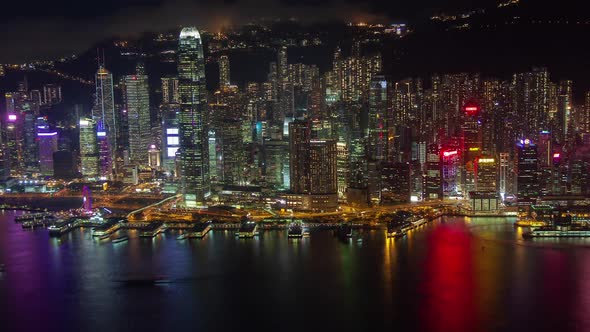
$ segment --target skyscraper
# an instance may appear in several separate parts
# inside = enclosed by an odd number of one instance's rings
[[[133,75],[128,75],[124,77],[125,93],[125,100],[128,119],[129,141],[129,156],[131,161],[136,164],[145,165],[148,163],[148,151],[150,143],[151,134],[150,115],[150,107],[148,83],[148,79],[147,75],[139,74]]]
[[[81,173],[85,178],[96,179],[99,173],[98,164],[99,166],[99,157],[97,143],[96,123],[93,119],[85,118],[81,118],[79,122],[80,136]]]
[[[209,162],[207,119],[206,120],[207,111],[205,79],[205,68],[203,49],[200,35],[195,27],[187,27],[182,29],[179,37],[178,66],[180,103],[179,120],[179,128],[180,158],[184,198],[187,206],[193,207],[202,202],[210,195]]]
[[[537,146],[529,139],[523,139],[517,144],[518,150],[518,166],[517,189],[517,197],[519,205],[527,205],[532,203],[538,197],[539,193],[538,170],[538,163]]]
[[[57,131],[43,128],[43,129],[40,128],[37,134],[39,150],[39,170],[42,175],[49,176],[53,176],[54,169],[53,164],[53,154],[57,151],[57,147],[58,135]]]
[[[302,208],[306,210],[333,210],[337,207],[338,197],[337,192],[338,188],[337,183],[337,149],[335,140],[323,140],[311,139],[311,131],[309,122],[305,121],[294,121],[289,124],[290,158],[290,177],[291,193],[302,195]]]
[[[100,117],[104,123],[104,127],[106,131],[111,152],[112,156],[113,155],[117,146],[117,140],[119,136],[118,131],[118,118],[115,111],[113,87],[113,77],[111,73],[102,66],[100,66],[96,74],[95,81],[96,85],[95,102],[93,110],[93,117]]]
[[[369,157],[371,161],[382,162],[386,160],[388,155],[388,128],[391,123],[388,123],[389,118],[388,105],[388,87],[387,82],[383,76],[375,76],[371,82],[369,96],[369,117],[368,138],[369,142],[368,149]]]
[[[98,177],[102,180],[110,179],[112,174],[112,163],[110,147],[107,136],[107,133],[102,120],[99,120],[97,124],[96,131],[96,139],[98,158]]]
[[[162,85],[161,90],[162,88],[162,104],[166,105],[167,104],[172,104],[179,103],[179,98],[178,89],[179,81],[177,77],[162,77],[161,79]]]
[[[230,85],[230,68],[229,59],[227,55],[221,55],[219,59],[219,76],[220,80],[219,85],[222,86]]]
[[[475,171],[476,183],[475,187],[476,191],[481,192],[496,192],[497,190],[496,180],[497,172],[497,164],[495,158],[487,157],[480,157],[476,159],[475,166]]]

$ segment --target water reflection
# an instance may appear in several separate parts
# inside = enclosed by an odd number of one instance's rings
[[[474,298],[476,294],[472,261],[471,240],[463,225],[446,223],[434,229],[428,237],[428,245],[426,263],[426,272],[427,278],[424,284],[424,292],[430,295],[425,301],[423,311],[425,328],[422,330],[435,331],[476,331],[477,313],[474,309]]]
[[[258,329],[299,331],[316,327],[317,321],[333,330],[508,331],[543,330],[582,330],[587,327],[590,308],[590,250],[565,241],[535,242],[519,240],[521,229],[513,228],[510,221],[493,218],[447,218],[444,223],[434,223],[413,231],[403,239],[387,239],[383,231],[366,231],[356,234],[364,240],[341,242],[329,232],[314,231],[309,238],[289,240],[285,231],[262,232],[258,239],[236,239],[232,231],[212,231],[205,238],[179,241],[174,231],[152,239],[139,238],[135,230],[120,230],[116,236],[127,234],[130,240],[118,244],[94,241],[89,229],[76,230],[57,239],[49,238],[44,230],[24,231],[12,221],[12,214],[0,215],[0,264],[6,264],[8,272],[0,276],[0,321],[18,325],[19,330],[58,329],[62,331],[98,330],[174,330],[178,329],[232,331],[245,327],[242,323],[260,316],[255,325]],[[170,284],[144,287],[128,287],[113,281],[117,278],[163,275],[171,280]]]

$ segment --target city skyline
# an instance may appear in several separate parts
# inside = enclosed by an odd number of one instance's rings
[[[304,331],[326,326],[328,330],[511,331],[584,329],[589,306],[586,271],[590,230],[590,82],[585,67],[590,50],[580,45],[590,30],[590,19],[574,13],[555,18],[573,7],[551,11],[528,0],[487,1],[477,5],[461,0],[436,5],[434,1],[403,2],[372,0],[363,5],[346,0],[261,0],[216,1],[206,4],[184,0],[107,1],[93,13],[80,13],[79,3],[64,11],[60,2],[33,8],[21,20],[50,20],[59,12],[64,27],[74,24],[78,30],[27,48],[8,42],[21,64],[0,64],[0,319],[7,331],[175,330],[188,327],[196,330],[235,331],[247,323],[263,331]],[[66,44],[77,52],[42,60]],[[107,23],[127,16],[128,27],[115,29]],[[35,43],[15,26],[14,36]],[[184,21],[198,8],[212,9]],[[145,19],[158,16],[145,34]],[[243,23],[268,12],[272,18]],[[395,6],[408,21],[394,19]],[[308,14],[303,21],[284,17]],[[83,44],[71,36],[87,34]],[[171,21],[168,14],[180,11],[179,17]]]

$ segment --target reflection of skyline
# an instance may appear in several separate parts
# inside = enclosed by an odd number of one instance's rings
[[[474,219],[467,226],[458,218],[450,218],[443,224],[436,222],[413,232],[411,238],[391,240],[379,231],[360,232],[364,242],[341,243],[328,232],[316,232],[302,241],[289,241],[284,231],[264,232],[258,241],[239,241],[229,232],[212,232],[203,240],[177,241],[173,231],[154,240],[140,240],[134,232],[129,242],[118,244],[94,242],[88,229],[72,232],[57,241],[50,240],[43,231],[23,232],[19,226],[0,213],[0,263],[7,263],[8,271],[0,281],[0,321],[6,316],[19,321],[22,327],[40,329],[68,324],[74,329],[88,326],[100,329],[114,322],[120,329],[136,327],[126,320],[138,321],[148,314],[159,322],[148,327],[166,329],[189,323],[200,328],[236,329],[239,323],[224,319],[243,308],[246,312],[235,314],[244,320],[263,309],[269,312],[265,325],[277,327],[294,312],[301,313],[301,324],[324,319],[335,328],[348,327],[361,331],[365,320],[384,331],[409,326],[426,331],[469,331],[582,330],[588,326],[588,311],[590,303],[588,249],[583,247],[549,248],[553,243],[524,246],[509,241],[517,234],[509,225],[482,226],[488,222]],[[155,287],[127,287],[114,285],[110,278],[134,274],[158,274],[170,277],[174,283]],[[499,238],[498,242],[491,239],[492,232]],[[118,317],[124,317],[126,322],[117,322]],[[42,310],[33,316],[31,310]]]

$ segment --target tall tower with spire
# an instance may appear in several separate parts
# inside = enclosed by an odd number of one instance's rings
[[[209,174],[209,152],[208,145],[207,110],[205,76],[205,66],[203,49],[200,35],[197,29],[193,27],[186,27],[181,30],[179,38],[178,63],[180,110],[178,117],[179,129],[179,151],[181,170],[182,185],[185,203],[189,207],[195,207],[202,204],[210,194],[211,188]]]

